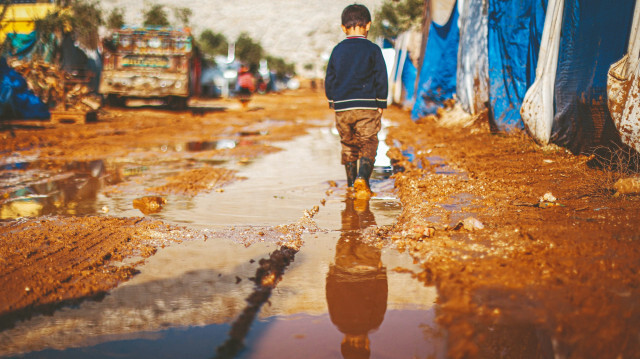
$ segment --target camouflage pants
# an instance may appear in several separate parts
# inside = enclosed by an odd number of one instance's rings
[[[378,139],[377,135],[381,128],[381,115],[377,110],[359,109],[336,112],[336,126],[341,138],[341,160],[342,164],[355,161],[362,157],[366,157],[375,160],[378,144]]]

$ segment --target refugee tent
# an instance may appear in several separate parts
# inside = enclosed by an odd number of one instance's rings
[[[609,70],[607,84],[608,107],[614,123],[621,137],[622,142],[640,152],[640,69],[639,65],[640,47],[640,0],[637,0],[635,6],[632,25],[626,54],[618,61],[612,65]]]
[[[489,0],[488,5],[488,29],[487,36],[490,110],[494,117],[490,119],[492,128],[505,131],[524,127],[520,115],[520,108],[526,92],[535,79],[535,72],[545,18],[546,0],[527,0],[519,1],[497,0]]]
[[[412,34],[409,30],[398,36],[395,41],[395,50],[396,54],[393,68],[390,74],[390,102],[403,105],[403,107],[411,107],[414,99],[414,93],[417,70],[411,59],[408,47]]]
[[[483,0],[465,0],[460,17],[460,35],[458,57],[456,93],[457,101],[466,112],[475,114],[485,109],[489,98],[488,91],[488,69],[487,36],[488,27],[487,14],[487,2]]]
[[[554,90],[555,112],[551,136],[551,142],[568,148],[576,154],[610,142],[619,138],[607,106],[607,74],[610,66],[624,55],[627,47],[632,21],[635,0],[617,0],[613,2],[605,0],[565,0],[564,7],[558,64]]]
[[[525,95],[520,112],[525,126],[533,138],[539,143],[545,145],[549,143],[554,115],[554,99],[553,99],[562,25],[562,17],[564,5],[564,0],[549,0],[536,71],[536,79]]]
[[[445,100],[453,98],[456,88],[457,57],[459,40],[458,17],[458,7],[454,4],[447,21],[441,26],[433,20],[429,26],[428,38],[419,75],[419,81],[415,91],[416,95],[411,117],[415,120],[430,114],[435,114],[437,110]],[[442,1],[438,3],[447,3],[447,1]]]

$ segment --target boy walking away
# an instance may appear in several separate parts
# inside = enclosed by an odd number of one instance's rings
[[[385,64],[380,47],[366,39],[371,25],[371,16],[369,11],[364,5],[354,4],[346,7],[342,13],[342,30],[348,37],[335,46],[328,63],[325,82],[325,91],[331,108],[335,110],[336,126],[341,138],[341,161],[346,170],[348,191],[355,194],[357,199],[368,199],[372,196],[369,181],[372,172],[378,145],[377,135],[380,130],[382,111],[387,107],[388,81]]]

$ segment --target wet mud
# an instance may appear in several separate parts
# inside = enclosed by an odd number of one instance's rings
[[[378,194],[367,203],[348,202],[338,153],[327,150],[335,139],[328,130],[334,120],[321,93],[305,89],[276,95],[255,96],[248,111],[232,100],[192,103],[192,110],[175,113],[152,107],[108,109],[92,124],[16,128],[1,133],[0,194],[0,270],[1,340],[9,347],[1,355],[29,354],[33,357],[85,353],[105,356],[105,348],[127,347],[124,337],[136,346],[153,337],[142,357],[153,357],[157,347],[172,353],[172,344],[157,337],[189,339],[197,333],[208,333],[207,345],[179,346],[181,354],[206,351],[206,357],[267,357],[272,354],[388,357],[393,355],[445,358],[529,358],[638,357],[640,328],[640,236],[640,197],[613,193],[618,174],[593,164],[593,156],[575,156],[560,148],[540,147],[523,134],[494,134],[480,115],[476,122],[444,126],[447,114],[413,123],[403,109],[389,108],[384,115],[389,124],[383,139],[392,167],[377,167],[372,189]],[[85,334],[81,337],[68,335],[69,329]],[[62,351],[46,355],[46,347]],[[170,328],[186,328],[180,335]],[[49,321],[41,312],[57,317]]]
[[[391,153],[391,158],[405,167],[405,172],[394,175],[403,211],[390,235],[399,248],[406,248],[422,263],[423,271],[413,274],[426,284],[436,284],[441,311],[437,321],[448,330],[448,355],[453,358],[473,357],[488,358],[502,357],[533,358],[636,357],[639,352],[640,312],[636,304],[640,298],[640,253],[637,218],[640,218],[640,200],[637,196],[613,197],[614,174],[590,165],[593,157],[572,155],[560,148],[538,146],[524,134],[493,134],[482,121],[469,128],[442,128],[435,118],[415,125],[402,114],[394,113],[392,118],[400,125],[389,130],[389,138],[403,144]],[[464,176],[438,173],[438,167],[423,165],[436,155]],[[455,224],[470,215],[485,228],[470,230]],[[434,227],[434,234],[428,238],[414,228]],[[558,198],[552,203],[543,200],[547,192]]]

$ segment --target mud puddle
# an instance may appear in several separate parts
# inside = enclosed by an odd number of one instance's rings
[[[163,249],[145,262],[137,276],[110,292],[102,301],[86,301],[76,307],[59,310],[51,316],[37,316],[0,333],[3,356],[50,358],[92,357],[97,358],[128,357],[135,358],[182,357],[202,358],[221,357],[254,358],[307,356],[313,358],[339,357],[370,353],[369,357],[445,357],[445,333],[434,323],[436,291],[419,283],[409,272],[420,272],[410,255],[368,240],[367,231],[394,223],[401,209],[394,193],[391,167],[377,163],[372,181],[372,189],[378,194],[367,203],[345,200],[344,169],[339,164],[339,141],[330,129],[321,129],[292,141],[276,144],[284,150],[246,163],[232,162],[224,164],[239,171],[247,180],[234,182],[219,192],[211,192],[193,197],[169,196],[162,211],[151,216],[168,222],[186,224],[205,233],[207,240],[189,241]],[[252,297],[261,290],[254,280],[265,259],[282,248],[278,241],[263,235],[282,225],[295,222],[304,210],[319,206],[312,228],[305,228],[300,239],[302,245],[251,317],[247,317]],[[130,190],[108,196],[98,190],[92,204],[94,208],[109,208],[109,215],[126,217],[142,215],[131,206],[130,196],[140,192]],[[230,355],[223,350],[235,341],[242,345]]]

